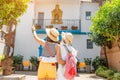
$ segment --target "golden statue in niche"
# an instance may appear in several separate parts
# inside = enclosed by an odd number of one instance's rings
[[[63,10],[59,9],[59,5],[57,4],[55,8],[52,12],[52,22],[50,23],[55,24],[62,24],[62,11]]]

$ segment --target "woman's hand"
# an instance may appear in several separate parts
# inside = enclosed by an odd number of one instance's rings
[[[32,27],[32,31],[35,31],[36,29],[34,25]]]
[[[40,57],[38,57],[38,61],[41,61],[43,59]]]
[[[45,40],[44,39],[40,39],[37,35],[36,30],[35,32],[36,29],[34,25],[33,24],[32,29],[33,35],[35,39],[40,45],[44,46],[45,44]]]

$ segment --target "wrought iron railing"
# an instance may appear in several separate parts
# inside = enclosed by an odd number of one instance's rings
[[[71,30],[73,26],[78,27],[75,29],[80,30],[81,28],[81,20],[79,19],[62,19],[62,23],[61,24],[57,23],[59,24],[52,24],[52,19],[33,19],[33,24],[41,27],[41,29],[45,29],[47,27],[51,25],[58,29],[61,29],[61,26],[66,26],[68,30]]]

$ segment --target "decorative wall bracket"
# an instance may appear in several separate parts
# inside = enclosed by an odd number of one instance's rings
[[[55,24],[62,24],[62,15],[63,11],[60,9],[58,4],[57,3],[54,10],[53,8],[52,15],[52,22],[50,23]]]

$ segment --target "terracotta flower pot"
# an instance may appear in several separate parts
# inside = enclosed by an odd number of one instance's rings
[[[73,30],[77,30],[79,28],[76,26],[72,26],[71,29]]]
[[[46,28],[53,28],[55,26],[52,25],[48,25],[50,26],[46,26]]]
[[[66,26],[61,26],[61,30],[67,30],[68,27]]]
[[[91,73],[91,66],[90,65],[86,65],[86,71],[87,73]]]
[[[35,25],[36,30],[37,29],[41,29],[41,26],[39,25]]]

